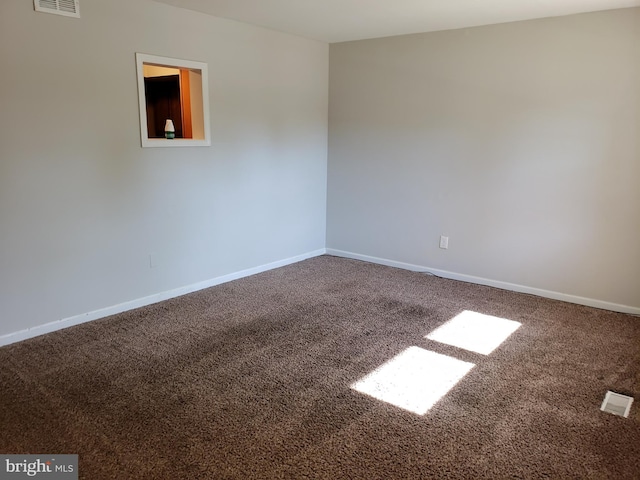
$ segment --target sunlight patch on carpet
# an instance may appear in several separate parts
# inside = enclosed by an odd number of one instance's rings
[[[369,374],[351,385],[352,389],[403,409],[421,415],[425,414],[431,408],[476,365],[465,362],[418,347],[412,346],[403,351]]]
[[[507,338],[521,326],[519,322],[465,310],[429,334],[425,338],[478,353],[488,355],[504,342]]]

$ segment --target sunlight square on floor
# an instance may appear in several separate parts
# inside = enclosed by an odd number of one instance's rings
[[[518,322],[472,311],[465,310],[429,334],[425,338],[481,354],[488,355],[498,347],[513,333],[522,325]]]
[[[406,349],[358,381],[351,385],[352,389],[403,409],[422,415],[429,411],[456,384],[474,367],[473,363],[464,362],[451,357],[413,346]]]

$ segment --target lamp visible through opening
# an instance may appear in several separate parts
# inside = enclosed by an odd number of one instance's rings
[[[175,127],[173,122],[171,119],[167,119],[165,125],[164,129],[165,133],[165,138],[170,139],[174,139],[175,137]]]

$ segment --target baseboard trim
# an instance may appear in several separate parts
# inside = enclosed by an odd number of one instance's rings
[[[547,290],[531,287],[453,272],[412,264],[335,249],[327,248],[326,254],[369,262],[418,272],[431,273],[446,278],[484,285],[517,292],[531,294],[547,298],[613,311],[635,315],[640,315],[640,308],[626,305],[619,304]]]
[[[0,336],[0,347],[52,332],[126,311],[145,306],[232,281],[298,262],[325,254],[327,250],[323,248],[303,254],[240,271],[167,291],[85,313]]]
[[[135,309],[204,289],[288,265],[325,254],[364,261],[418,272],[431,273],[446,278],[494,287],[517,292],[531,294],[547,298],[634,315],[640,315],[640,308],[531,287],[443,270],[382,258],[334,249],[326,248],[236,272],[178,288],[85,313],[0,336],[0,347],[32,338],[76,325]]]

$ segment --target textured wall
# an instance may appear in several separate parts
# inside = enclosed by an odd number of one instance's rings
[[[0,5],[0,262],[0,336],[320,249],[325,246],[328,45],[143,0],[82,0],[81,20],[34,12],[32,1],[3,0]],[[135,52],[204,61],[209,67],[212,147],[142,149],[140,143]],[[157,268],[149,267],[149,253],[155,254]]]
[[[330,89],[327,247],[335,249],[622,305],[640,307],[640,87],[640,9],[636,8],[459,30],[334,44],[330,48]],[[448,251],[437,248],[440,234],[451,237]]]

